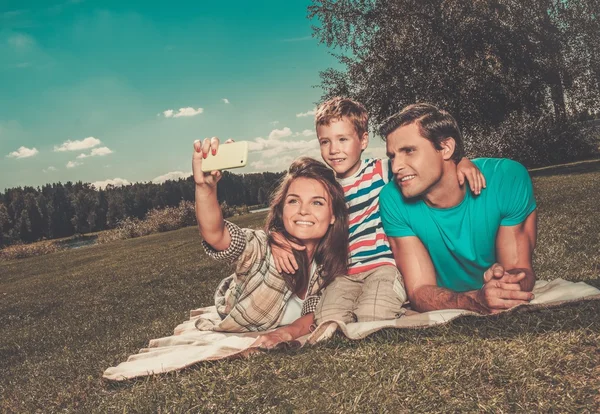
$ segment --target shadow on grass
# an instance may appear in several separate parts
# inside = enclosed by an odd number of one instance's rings
[[[568,303],[556,307],[527,309],[523,308],[517,311],[482,317],[466,315],[450,321],[446,324],[422,328],[403,329],[387,328],[372,334],[361,340],[350,340],[338,331],[333,341],[326,342],[321,345],[327,348],[354,348],[360,346],[361,342],[384,344],[392,342],[428,343],[435,342],[440,344],[451,343],[468,342],[473,339],[502,340],[507,340],[537,336],[550,333],[566,333],[581,330],[591,331],[600,333],[600,321],[597,316],[600,312],[600,299]]]
[[[558,175],[572,175],[597,172],[600,172],[600,159],[593,159],[595,160],[582,161],[574,163],[553,166],[530,170],[530,175],[533,177],[540,177]]]

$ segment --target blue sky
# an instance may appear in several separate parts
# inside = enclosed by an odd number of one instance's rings
[[[318,72],[338,64],[327,48],[311,37],[311,23],[306,17],[309,1],[192,1],[164,2],[96,0],[3,1],[0,10],[0,188],[80,180],[93,183],[155,181],[189,175],[192,140],[212,136],[251,141],[249,165],[237,172],[282,171],[296,157],[302,155],[319,156],[311,111],[321,95]],[[368,152],[383,155],[381,142],[373,138],[374,147]]]

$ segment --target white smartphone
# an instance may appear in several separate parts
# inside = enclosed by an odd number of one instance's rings
[[[246,166],[248,157],[248,141],[240,141],[224,144],[220,144],[216,155],[213,156],[209,151],[207,158],[202,160],[202,171],[205,172],[228,169],[239,168]]]

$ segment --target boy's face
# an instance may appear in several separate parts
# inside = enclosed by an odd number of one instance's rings
[[[317,135],[323,160],[335,171],[338,178],[345,178],[351,176],[359,170],[360,166],[362,151],[368,146],[368,133],[365,132],[360,138],[352,122],[348,119],[344,117],[340,119],[332,121],[329,125],[322,125],[317,127]]]
[[[395,177],[396,184],[406,199],[427,194],[442,178],[445,148],[441,151],[436,149],[432,142],[422,136],[416,123],[400,127],[387,136],[386,143],[386,152],[391,161],[391,167]]]

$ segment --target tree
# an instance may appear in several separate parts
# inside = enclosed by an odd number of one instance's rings
[[[115,190],[107,192],[109,193],[108,201],[108,205],[107,212],[106,221],[108,228],[115,228],[120,221],[126,217],[126,209],[124,201],[124,197],[121,191]]]
[[[600,3],[596,0],[533,0],[525,2],[513,0],[313,0],[308,17],[317,19],[321,25],[313,28],[315,38],[342,53],[337,55],[345,70],[329,69],[321,72],[324,99],[337,95],[353,97],[366,105],[376,125],[408,104],[420,101],[429,102],[449,110],[464,128],[498,126],[512,113],[525,113],[536,117],[548,112],[558,121],[585,108],[596,112],[600,106]]]
[[[9,214],[8,215],[8,210],[4,204],[0,202],[0,247],[8,242],[7,238],[7,234],[12,225]]]
[[[70,219],[76,233],[84,233],[93,231],[97,215],[96,207],[98,206],[98,193],[86,184],[82,187],[77,186],[79,191],[73,195],[72,203],[75,215]]]

